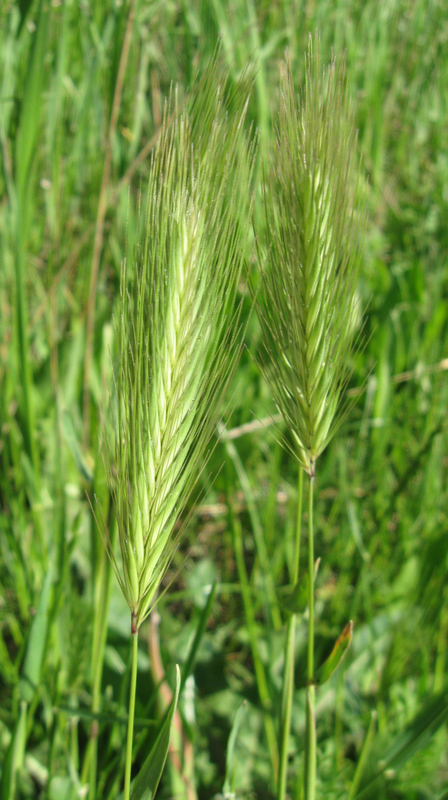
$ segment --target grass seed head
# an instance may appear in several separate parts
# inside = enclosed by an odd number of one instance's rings
[[[243,127],[250,87],[246,77],[232,91],[214,61],[203,79],[198,82],[182,112],[168,125],[169,103],[158,143],[152,156],[141,240],[122,267],[118,336],[119,362],[115,377],[116,437],[103,448],[118,523],[121,565],[111,555],[120,586],[132,612],[133,627],[137,629],[151,609],[158,588],[171,559],[177,540],[173,530],[203,463],[206,447],[215,425],[219,407],[233,373],[241,343],[241,328],[235,302],[250,224],[254,146]]]
[[[318,36],[314,46],[311,38],[306,59],[306,78],[300,96],[296,97],[290,60],[287,56],[281,83],[280,107],[275,150],[270,171],[269,188],[265,188],[265,207],[268,249],[257,305],[263,331],[263,342],[260,355],[261,368],[272,390],[278,407],[292,433],[295,454],[303,468],[312,476],[316,460],[328,443],[341,419],[338,411],[340,396],[350,374],[350,357],[359,316],[356,286],[363,226],[361,213],[355,206],[359,165],[356,155],[356,135],[347,90],[344,59],[338,66],[333,58],[325,71],[321,69]]]

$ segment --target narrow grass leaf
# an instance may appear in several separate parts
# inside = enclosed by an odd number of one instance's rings
[[[348,800],[352,800],[356,797],[356,793],[362,778],[375,731],[378,713],[374,710],[371,715],[370,723],[363,743],[360,755],[358,760],[348,796]]]
[[[247,712],[247,702],[243,701],[236,714],[229,737],[226,758],[226,768],[225,779],[223,787],[223,793],[224,797],[234,796],[234,790],[236,767],[236,758],[235,753],[238,736],[242,723]]]
[[[10,742],[3,767],[1,786],[1,794],[2,800],[15,800],[16,796],[17,776],[23,765],[26,744],[27,722],[27,704],[23,700],[20,705],[19,717]]]
[[[378,786],[385,779],[385,772],[390,776],[399,771],[415,754],[428,745],[435,732],[448,720],[448,694],[445,692],[435,697],[431,697],[417,715],[405,728],[402,732],[388,743],[381,744],[381,739],[377,744],[374,754],[370,757],[368,767],[359,785],[359,789],[354,796],[356,800],[364,800],[377,796]],[[382,751],[383,755],[377,755]]]
[[[172,702],[168,710],[160,732],[139,774],[133,784],[131,792],[131,800],[153,800],[163,771],[169,747],[171,724],[177,705],[179,695],[181,678],[179,667],[176,665],[176,683],[175,690]]]
[[[206,603],[201,612],[200,618],[196,630],[195,635],[184,666],[182,670],[182,676],[180,688],[180,694],[181,694],[188,678],[193,670],[196,656],[200,646],[211,611],[215,597],[216,591],[217,583],[215,580],[209,591]]]
[[[266,543],[265,534],[260,518],[255,500],[254,493],[246,471],[244,467],[235,444],[224,437],[225,449],[233,464],[244,494],[252,527],[263,579],[266,600],[268,608],[268,612],[271,616],[273,625],[276,630],[281,629],[281,621],[275,589],[272,578],[272,574],[270,561]]]
[[[27,77],[17,139],[17,152],[16,156],[17,172],[17,186],[20,206],[26,197],[26,190],[38,137],[39,123],[43,107],[42,96],[45,74],[45,56],[48,45],[48,35],[50,14],[44,3],[40,0],[36,17],[36,26],[27,71]]]
[[[23,670],[20,682],[20,691],[22,698],[29,703],[33,699],[36,689],[40,684],[44,654],[47,641],[47,635],[50,612],[50,608],[51,590],[53,578],[53,573],[50,567],[45,577],[38,603],[35,616],[31,626],[26,652]]]

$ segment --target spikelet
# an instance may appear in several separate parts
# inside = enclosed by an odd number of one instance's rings
[[[131,610],[133,630],[137,630],[149,612],[177,542],[172,530],[201,468],[207,444],[215,426],[221,402],[234,371],[241,346],[242,333],[235,302],[250,226],[254,145],[243,129],[250,87],[247,77],[230,93],[226,77],[218,76],[215,61],[199,82],[182,112],[175,114],[175,121],[168,125],[169,103],[161,133],[152,157],[146,203],[142,243],[123,265],[121,277],[121,305],[118,326],[119,366],[116,372],[116,442],[104,447],[104,458],[117,516],[122,565],[112,557],[118,580]]]
[[[306,82],[297,100],[289,57],[282,77],[279,120],[269,186],[265,191],[265,204],[268,250],[257,302],[263,333],[260,366],[273,392],[276,404],[291,431],[294,443],[293,451],[302,467],[312,476],[316,460],[328,443],[341,419],[338,409],[341,394],[349,376],[350,355],[360,312],[357,299],[356,286],[363,227],[363,214],[354,208],[359,168],[356,153],[356,137],[346,83],[344,59],[338,67],[333,59],[326,70],[321,71],[318,35],[314,51],[311,37],[306,58]]]

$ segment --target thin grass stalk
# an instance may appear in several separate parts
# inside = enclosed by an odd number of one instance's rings
[[[290,732],[294,686],[295,642],[295,634],[297,615],[292,613],[288,622],[285,650],[283,682],[282,687],[281,728],[280,751],[280,760],[278,790],[278,800],[283,800],[286,793],[287,783],[288,748]],[[298,581],[299,575],[301,532],[303,492],[303,470],[299,465],[297,514],[294,552],[293,569],[291,577],[291,588],[295,587]]]
[[[174,712],[172,723],[172,732],[168,752],[168,756],[170,764],[170,779],[172,796],[182,797],[186,800],[198,800],[194,780],[194,752],[192,743],[185,731],[181,715],[178,708]],[[160,698],[160,715],[164,714],[172,703],[174,694],[167,680],[160,649],[159,628],[160,618],[156,610],[150,617],[148,640],[148,651],[150,663],[150,668],[154,683],[158,688],[158,694]],[[187,676],[185,666],[182,672],[183,686],[181,681],[179,692],[180,697]],[[208,598],[215,596],[213,589]],[[205,619],[208,620],[210,614],[206,613]],[[211,608],[207,603],[208,611]]]
[[[299,466],[298,485],[298,501],[297,510],[296,533],[295,543],[294,566],[291,583],[293,587],[297,584],[299,577],[300,555],[301,536],[302,524],[303,487],[303,471]]]
[[[55,749],[55,743],[57,728],[57,718],[55,714],[54,716],[53,723],[50,730],[49,740],[48,765],[48,784],[47,782],[48,790],[46,796],[46,800],[50,800],[49,788],[50,788],[53,777],[55,765],[55,757],[54,753]]]
[[[79,720],[74,716],[71,722],[70,729],[70,753],[73,765],[77,773],[79,772]],[[73,709],[75,715],[79,705],[78,699],[75,692],[69,701],[69,702]]]
[[[124,800],[130,800],[130,788],[131,778],[132,756],[135,707],[137,672],[138,638],[138,630],[132,632],[132,656],[131,677],[129,699],[128,726],[127,734],[126,757],[125,767]]]
[[[17,237],[15,265],[16,293],[16,306],[15,310],[16,320],[18,367],[22,397],[22,410],[24,421],[23,427],[25,448],[33,468],[33,491],[30,499],[36,539],[40,554],[45,555],[47,546],[44,540],[42,518],[39,511],[41,486],[40,459],[36,435],[35,415],[33,397],[33,376],[29,354],[28,319],[25,284],[25,245],[21,234],[19,221],[23,216],[20,205],[17,205],[16,232]]]
[[[357,793],[366,765],[375,730],[377,715],[375,711],[372,711],[371,717],[368,729],[364,741],[354,775],[347,800],[355,800]]]
[[[30,498],[37,542],[42,554],[46,554],[42,519],[36,507],[40,505],[41,469],[38,442],[36,436],[36,426],[34,402],[34,382],[30,356],[28,326],[28,311],[26,293],[26,249],[32,221],[32,178],[36,155],[39,130],[39,122],[42,109],[41,94],[44,87],[45,73],[43,62],[48,40],[50,13],[40,2],[36,11],[35,26],[35,35],[27,64],[25,85],[21,105],[15,152],[15,186],[12,185],[12,171],[8,185],[15,237],[15,332],[17,339],[18,371],[21,392],[20,401],[25,449],[32,465],[34,482],[33,494]]]
[[[315,709],[314,664],[314,577],[315,573],[314,558],[313,504],[313,489],[314,479],[312,475],[309,480],[308,537],[308,562],[309,596],[308,606],[309,612],[308,635],[307,682],[306,715],[305,773],[305,800],[314,800],[315,796],[316,766],[316,732]]]
[[[97,610],[94,623],[92,653],[92,712],[95,714],[100,712],[101,692],[101,686],[104,662],[104,655],[107,638],[107,620],[111,595],[112,575],[111,563],[103,547],[99,569],[96,577],[95,598],[95,606]],[[89,800],[96,800],[98,735],[99,729],[98,721],[94,720],[91,727],[90,737],[83,764],[82,782],[84,785],[88,773],[89,777]],[[115,520],[112,536],[115,540]]]
[[[446,586],[441,601],[440,622],[434,673],[434,680],[433,691],[437,693],[442,691],[444,685],[446,670],[445,671],[447,648],[448,650],[448,589]],[[448,556],[445,561],[448,573]]]
[[[276,594],[271,575],[271,566],[264,531],[258,514],[252,489],[246,472],[236,447],[232,442],[228,441],[224,434],[225,445],[226,451],[232,461],[244,494],[251,523],[266,596],[266,601],[267,610],[271,617],[273,626],[275,630],[280,630],[282,626],[281,617]]]
[[[275,781],[279,770],[279,760],[275,730],[271,714],[271,701],[263,663],[261,659],[258,647],[258,634],[251,594],[250,584],[245,564],[241,524],[232,509],[231,514],[232,523],[233,545],[236,561],[238,576],[241,588],[241,592],[254,665],[255,676],[258,692],[263,709],[263,718],[267,743]]]
[[[129,56],[136,5],[137,0],[131,0],[126,28],[124,35],[111,112],[97,213],[90,277],[86,324],[86,339],[83,386],[83,439],[84,447],[88,449],[90,438],[90,376],[93,353],[96,299],[97,287],[104,232],[104,225],[107,208],[107,197],[112,165],[112,152],[114,138],[118,121],[123,85]]]

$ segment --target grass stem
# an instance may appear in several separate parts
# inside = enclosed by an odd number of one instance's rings
[[[295,631],[297,614],[291,614],[288,622],[285,649],[282,695],[280,743],[280,761],[278,791],[278,800],[284,800],[287,786],[287,772],[288,748],[291,720],[294,680]],[[303,486],[303,469],[299,466],[297,517],[293,569],[291,577],[291,584],[293,588],[298,583],[300,554]]]
[[[137,673],[138,634],[138,632],[133,630],[132,635],[132,657],[131,678],[129,702],[128,727],[127,736],[125,774],[124,794],[123,796],[124,800],[130,800],[130,793],[131,773],[132,759],[133,737],[136,689]]]
[[[299,467],[298,486],[298,505],[297,510],[296,533],[295,547],[293,572],[292,577],[292,585],[294,586],[297,584],[299,576],[300,554],[301,532],[302,513],[303,493],[303,469]]]
[[[104,234],[104,225],[107,208],[107,197],[111,173],[113,144],[117,126],[124,81],[132,37],[132,32],[135,14],[136,0],[131,0],[126,28],[124,36],[111,111],[105,157],[99,197],[95,230],[87,309],[83,393],[83,424],[84,428],[83,439],[85,448],[89,447],[90,435],[90,374],[93,356],[95,315],[97,286]]]
[[[316,762],[316,734],[315,711],[315,688],[313,682],[314,674],[314,554],[313,511],[313,491],[314,477],[310,475],[309,490],[309,509],[308,530],[309,534],[308,549],[309,595],[308,655],[307,668],[306,730],[305,759],[305,800],[314,800],[315,796]]]
[[[101,689],[104,661],[104,656],[107,638],[107,621],[109,609],[112,573],[110,560],[104,548],[100,556],[100,563],[96,578],[95,595],[95,607],[98,611],[94,619],[92,665],[92,710],[93,714],[99,714],[101,705]],[[90,738],[86,756],[86,766],[89,770],[89,800],[96,800],[98,742],[99,724],[95,719],[92,725]],[[114,538],[114,526],[112,535]]]
[[[276,737],[271,711],[271,701],[264,666],[258,649],[258,634],[255,615],[250,588],[250,584],[245,564],[241,524],[238,518],[231,510],[231,518],[234,550],[241,589],[241,593],[251,646],[254,669],[258,692],[264,712],[263,716],[266,737],[275,781],[277,779],[279,764]]]
[[[244,494],[252,527],[267,600],[267,609],[271,616],[273,626],[275,630],[280,630],[282,625],[280,612],[271,573],[269,556],[266,544],[265,536],[262,524],[258,513],[252,488],[236,446],[231,442],[225,440],[225,448],[233,464]]]
[[[348,800],[353,800],[356,796],[363,775],[371,745],[375,731],[377,716],[376,712],[374,711],[371,716],[369,727],[364,741],[359,759],[356,768],[350,790],[348,797]]]

